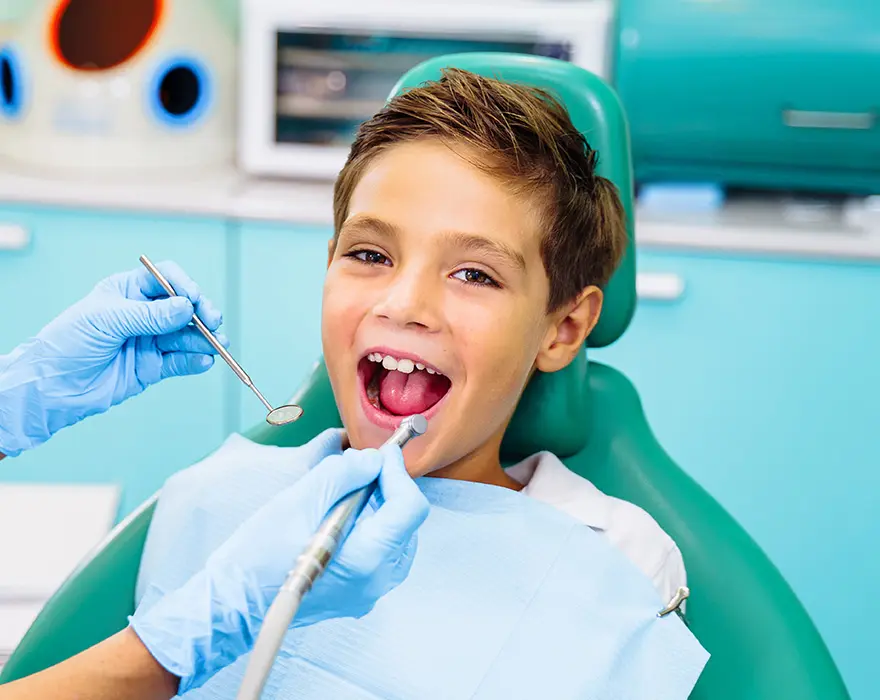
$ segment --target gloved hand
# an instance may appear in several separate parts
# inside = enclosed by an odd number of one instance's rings
[[[236,532],[210,556],[204,569],[182,586],[144,612],[137,610],[130,624],[149,651],[166,670],[181,678],[179,694],[203,684],[207,679],[252,649],[267,611],[293,565],[332,506],[348,494],[378,478],[380,498],[370,502],[323,575],[303,601],[292,627],[303,626],[331,618],[364,616],[378,599],[401,583],[409,572],[416,547],[415,532],[428,515],[428,502],[406,472],[400,447],[386,446],[379,450],[350,451],[327,457],[290,488],[280,493],[242,524]]]
[[[58,431],[90,415],[100,413],[143,391],[146,387],[168,377],[201,373],[212,367],[214,350],[194,327],[187,327],[195,311],[213,332],[222,322],[221,314],[201,293],[197,285],[174,263],[163,263],[158,266],[180,296],[171,299],[145,268],[112,276],[100,282],[89,295],[57,317],[34,338],[17,347],[10,355],[0,356],[0,453],[12,456],[43,443]]]

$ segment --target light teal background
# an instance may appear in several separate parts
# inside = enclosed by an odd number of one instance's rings
[[[841,264],[641,250],[636,264],[641,271],[678,273],[687,285],[683,298],[673,302],[640,302],[632,326],[619,342],[592,355],[623,370],[634,381],[656,433],[671,455],[738,518],[770,555],[807,606],[832,651],[856,700],[874,698],[875,625],[880,613],[876,591],[880,580],[877,403],[880,391],[878,309],[880,305],[880,265]],[[33,234],[32,246],[21,252],[0,252],[0,297],[3,301],[0,352],[6,352],[83,294],[104,275],[136,267],[139,254],[179,261],[222,307],[234,353],[273,402],[288,400],[320,352],[320,305],[329,227],[135,215],[0,204],[0,223],[20,223]],[[125,488],[120,515],[128,512],[163,484],[164,478],[214,449],[227,434],[262,421],[261,405],[222,364],[203,377],[169,380],[110,412],[63,431],[42,448],[0,464],[0,478],[10,481],[119,483]]]
[[[635,382],[657,435],[673,457],[742,522],[780,568],[808,608],[833,652],[855,700],[871,700],[878,695],[874,672],[880,576],[880,489],[878,437],[880,265],[839,264],[721,255],[640,251],[637,264],[641,271],[678,273],[686,283],[685,295],[675,302],[640,302],[632,325],[621,341],[592,355],[623,370]],[[34,243],[24,252],[0,252],[0,352],[6,352],[83,294],[102,276],[136,266],[139,254],[178,261],[224,309],[233,351],[272,402],[287,400],[320,352],[320,298],[329,228],[196,218],[161,217],[0,204],[0,223],[21,223],[31,231]],[[117,482],[124,487],[121,516],[159,488],[166,477],[216,447],[226,434],[262,420],[261,406],[222,365],[202,377],[168,381],[108,413],[61,433],[37,451],[0,463],[0,479],[8,481]],[[11,20],[32,4],[29,0],[0,0],[0,21]],[[238,0],[209,0],[236,27]]]

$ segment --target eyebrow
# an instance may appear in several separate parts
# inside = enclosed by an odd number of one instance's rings
[[[376,217],[364,215],[360,215],[347,221],[342,225],[339,235],[340,238],[347,233],[354,233],[360,231],[375,233],[385,238],[395,238],[399,236],[399,231],[397,227],[390,223]]]
[[[454,245],[469,251],[480,252],[502,260],[520,270],[524,271],[526,267],[526,262],[522,253],[505,243],[481,235],[457,231],[450,231],[445,234],[446,238]]]
[[[526,267],[526,262],[523,254],[507,244],[482,235],[459,231],[447,231],[442,234],[446,240],[454,246],[475,252],[481,252],[507,263],[517,269],[525,271]],[[399,229],[391,223],[372,216],[362,215],[348,221],[341,227],[340,238],[347,233],[353,233],[359,230],[366,230],[385,238],[399,238]]]

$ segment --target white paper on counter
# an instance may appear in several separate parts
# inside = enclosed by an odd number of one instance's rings
[[[0,483],[0,602],[45,602],[64,581],[82,559],[104,539],[114,525],[120,497],[120,488],[113,485],[92,485],[20,484]],[[5,626],[0,618],[0,630]]]

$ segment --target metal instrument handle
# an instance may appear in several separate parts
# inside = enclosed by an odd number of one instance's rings
[[[253,388],[253,382],[243,369],[207,327],[197,314],[193,314],[192,324],[194,325],[242,381],[248,386]],[[140,255],[139,261],[143,264],[170,296],[179,296],[170,283],[146,255]],[[272,406],[261,397],[268,410],[272,410]]]

